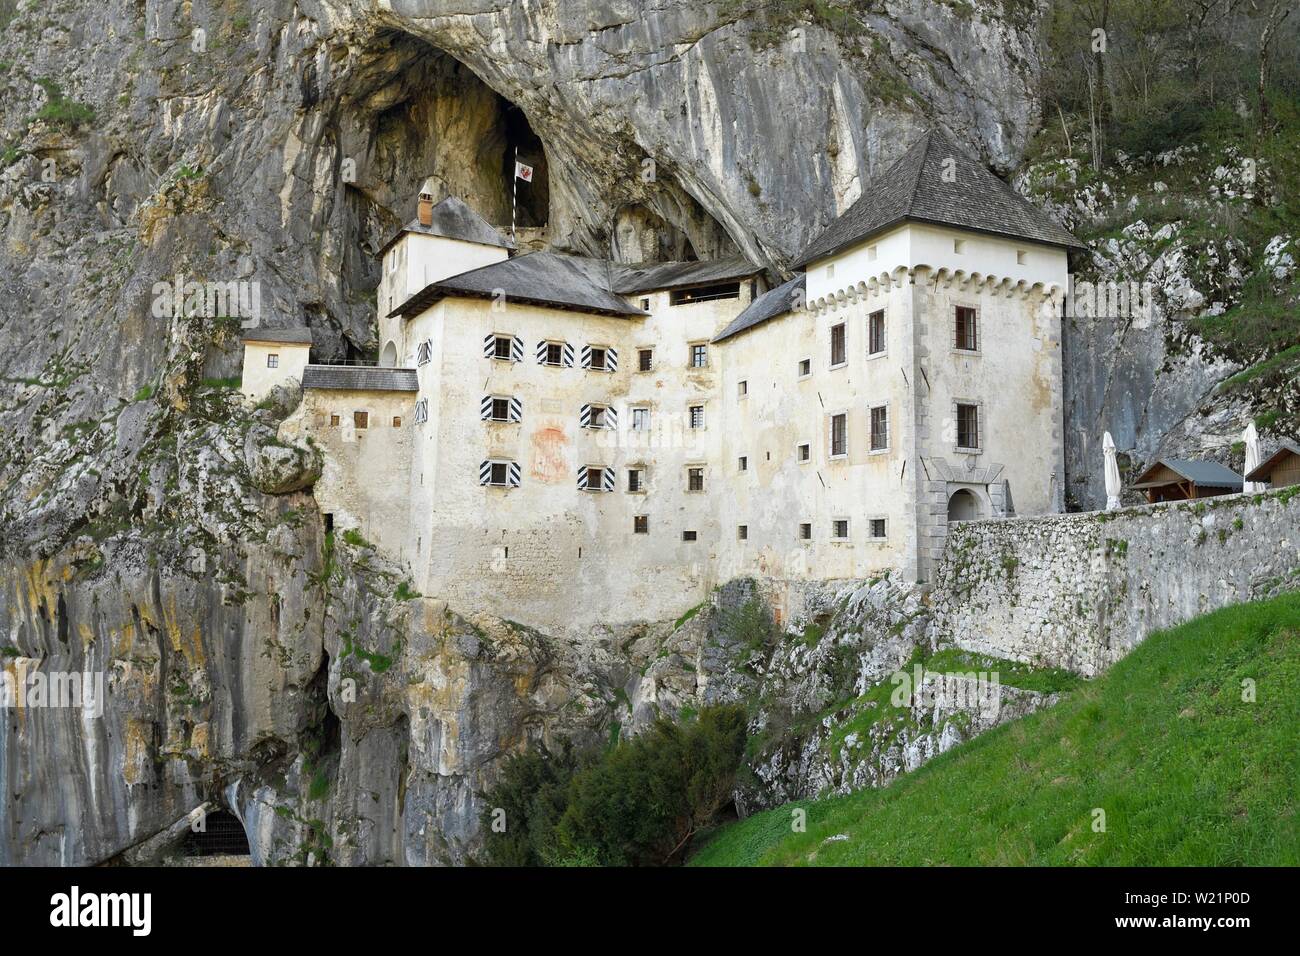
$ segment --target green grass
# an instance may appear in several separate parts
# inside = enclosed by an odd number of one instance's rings
[[[760,814],[717,831],[691,860],[692,865],[1300,865],[1300,744],[1300,593],[1268,601],[1231,607],[1153,636],[1099,678],[1066,691],[1059,705],[998,728],[954,749],[888,787],[820,801],[803,801]],[[792,833],[792,808],[807,810],[806,833]],[[1243,701],[1243,680],[1254,680],[1256,701]],[[1105,810],[1105,832],[1094,832],[1094,809]],[[823,842],[841,833],[849,839]]]

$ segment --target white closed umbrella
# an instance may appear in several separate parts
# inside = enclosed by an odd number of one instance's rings
[[[1262,458],[1257,430],[1253,420],[1244,431],[1243,438],[1245,445],[1245,460],[1243,477],[1249,474],[1260,465]],[[1244,492],[1257,492],[1265,490],[1266,484],[1259,482],[1244,481]]]
[[[1116,453],[1116,447],[1111,435],[1108,430],[1104,435],[1103,444],[1106,493],[1107,497],[1106,510],[1114,510],[1121,507],[1120,497],[1122,488]]]

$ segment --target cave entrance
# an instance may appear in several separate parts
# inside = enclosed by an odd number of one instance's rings
[[[546,155],[541,139],[534,133],[523,109],[497,95],[505,144],[502,167],[507,189],[506,202],[510,203],[513,195],[515,203],[516,227],[520,229],[543,228],[549,223],[549,185]],[[533,169],[531,181],[516,180],[516,161]]]
[[[220,810],[206,815],[202,832],[189,832],[180,848],[180,856],[192,858],[231,856],[248,856],[251,852],[246,833],[240,821],[230,811]]]

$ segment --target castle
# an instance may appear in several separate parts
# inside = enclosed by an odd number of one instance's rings
[[[253,400],[284,380],[301,382],[304,400],[280,428],[284,440],[312,438],[326,458],[314,495],[334,530],[352,528],[410,569],[415,587],[465,613],[484,612],[546,628],[673,618],[702,600],[714,585],[744,574],[782,581],[865,577],[887,570],[924,581],[938,562],[950,521],[1063,510],[1061,313],[1074,238],[954,145],[945,134],[933,130],[883,173],[799,258],[795,277],[769,290],[764,271],[743,259],[629,265],[548,252],[513,255],[512,243],[458,199],[420,193],[418,215],[380,250],[379,366],[313,365],[303,331],[256,330],[246,337],[243,388]]]

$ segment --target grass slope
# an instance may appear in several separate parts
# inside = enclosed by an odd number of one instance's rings
[[[1231,607],[1153,636],[1099,678],[1066,693],[1057,706],[1003,726],[949,752],[888,787],[820,801],[804,801],[759,814],[718,831],[690,861],[696,866],[814,865],[1298,865],[1300,855],[1300,593],[1268,601]],[[807,809],[807,832],[791,833],[793,807]],[[1105,832],[1093,832],[1094,807],[1105,810]],[[1243,680],[1255,681],[1256,702],[1243,702]]]

